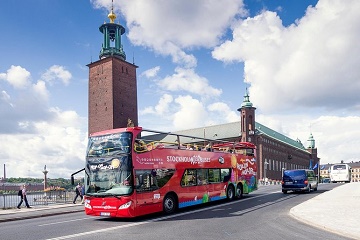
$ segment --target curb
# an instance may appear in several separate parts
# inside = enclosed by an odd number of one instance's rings
[[[1,218],[0,216],[0,222],[6,222],[22,220],[29,219],[44,217],[49,216],[59,215],[73,213],[80,212],[84,212],[84,209],[78,209],[76,210],[67,210],[59,212],[52,212],[36,214],[34,215],[22,216],[16,217],[18,216],[13,216],[12,214],[8,214],[8,216],[11,215],[11,217],[7,218]]]

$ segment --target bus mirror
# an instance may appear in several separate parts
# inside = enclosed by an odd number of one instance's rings
[[[71,184],[74,185],[75,185],[74,182],[74,176],[71,176]]]

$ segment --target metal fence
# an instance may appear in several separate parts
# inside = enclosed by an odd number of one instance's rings
[[[40,192],[28,192],[27,195],[27,199],[30,206],[41,205],[57,204],[61,204],[72,203],[73,200],[75,196],[75,192],[61,191],[48,191],[46,192],[42,191]],[[19,203],[21,199],[21,197],[16,194],[1,194],[0,192],[0,208],[4,209],[15,208]],[[80,197],[78,197],[76,201],[80,201]],[[25,206],[25,203],[23,203],[23,206]]]

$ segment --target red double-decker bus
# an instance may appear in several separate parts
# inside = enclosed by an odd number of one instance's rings
[[[255,144],[243,142],[227,142],[163,132],[148,130],[138,127],[130,127],[99,132],[90,135],[86,156],[85,177],[86,192],[85,197],[85,211],[87,215],[117,217],[134,217],[157,212],[174,213],[177,209],[223,199],[231,200],[241,197],[243,193],[249,193],[257,189]]]

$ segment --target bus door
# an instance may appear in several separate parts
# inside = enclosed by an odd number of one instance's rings
[[[162,203],[160,197],[159,188],[157,183],[156,174],[153,170],[135,170],[135,186],[136,196],[137,211],[142,214],[146,214],[162,210]]]
[[[209,169],[208,174],[209,183],[211,187],[209,188],[211,191],[210,199],[217,200],[224,194],[226,186],[226,185],[222,179],[221,176],[221,169],[217,168],[218,169]]]
[[[209,183],[209,178],[208,169],[197,169],[196,173],[197,179],[197,194],[200,195],[196,197],[200,198],[199,197],[202,199],[197,199],[202,201],[202,203],[209,202],[211,197],[213,196],[214,189],[214,185]]]

